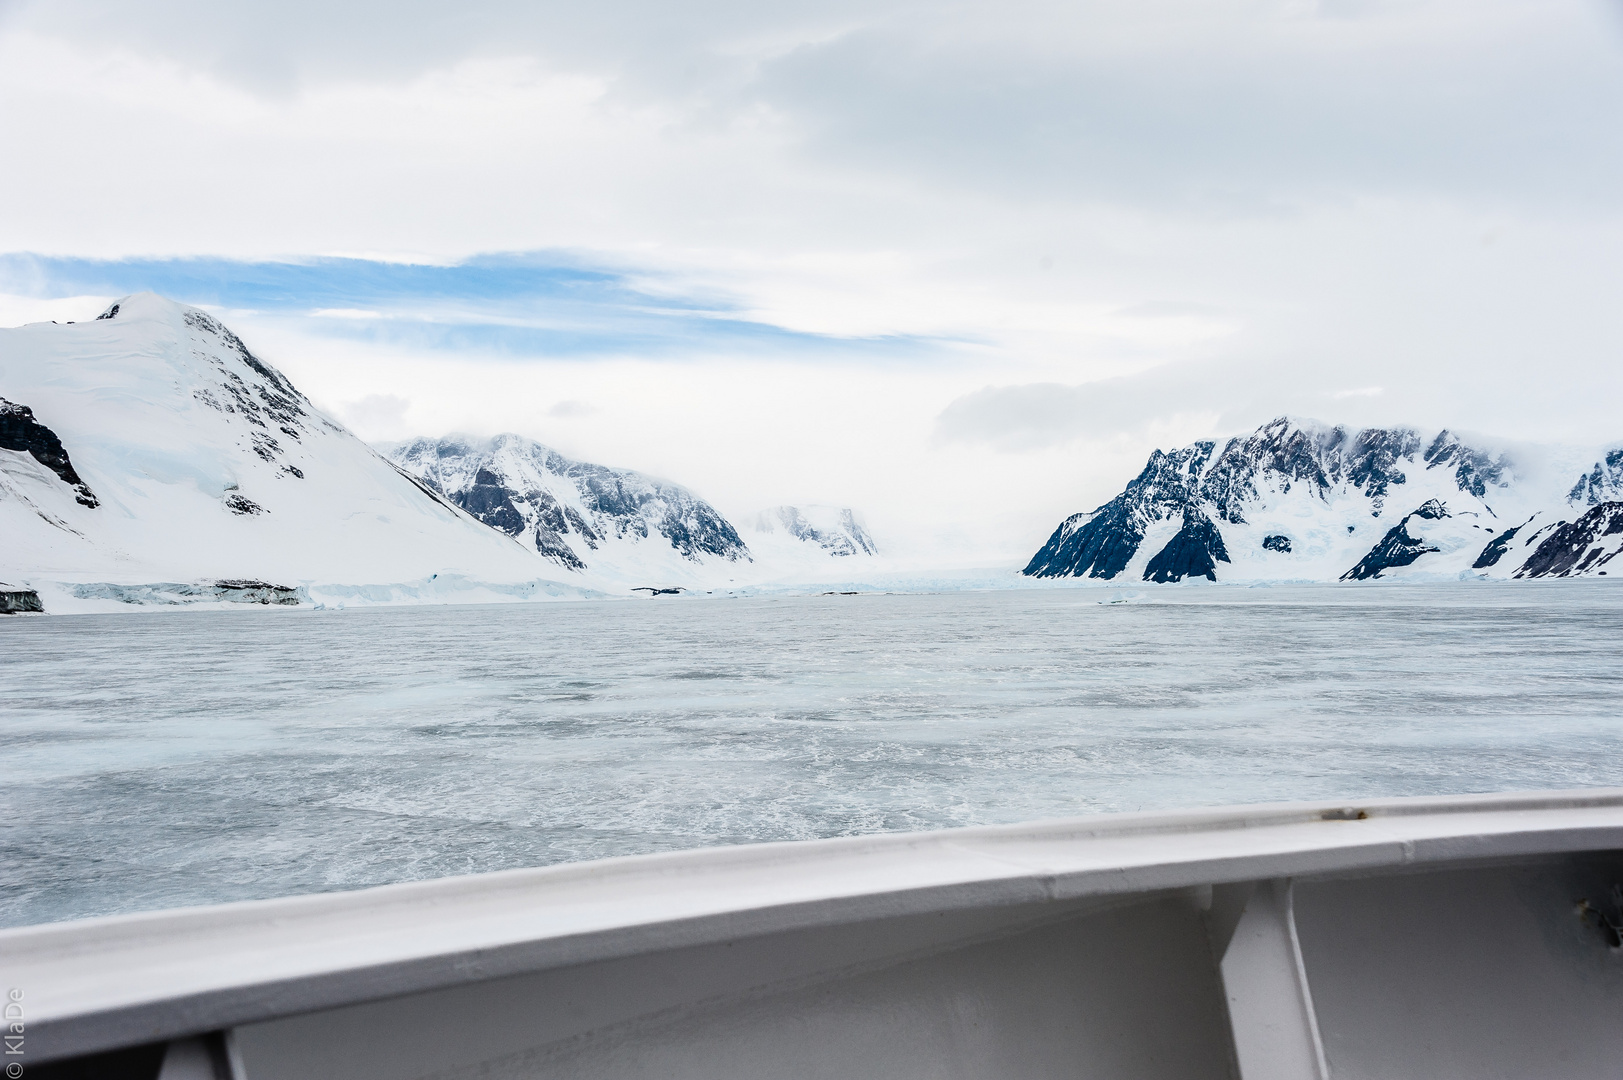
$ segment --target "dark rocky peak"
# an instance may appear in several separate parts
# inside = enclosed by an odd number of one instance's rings
[[[1320,487],[1328,486],[1332,478],[1325,466],[1335,447],[1345,440],[1345,429],[1336,428],[1329,431],[1282,416],[1261,426],[1249,436],[1231,438],[1213,469],[1213,474],[1224,468],[1237,472],[1248,469],[1253,472],[1268,472],[1293,481],[1309,481]]]
[[[1345,427],[1324,428],[1314,423],[1279,416],[1248,436],[1231,438],[1210,469],[1202,485],[1202,495],[1212,503],[1222,520],[1244,523],[1244,504],[1257,496],[1259,479],[1265,477],[1283,493],[1304,482],[1322,499],[1336,485],[1345,481],[1380,501],[1391,487],[1406,480],[1400,462],[1413,459],[1419,449],[1419,434],[1407,429],[1365,429],[1351,435]]]
[[[1504,479],[1510,469],[1510,464],[1503,454],[1491,454],[1466,444],[1446,428],[1433,441],[1424,453],[1423,458],[1427,468],[1453,468],[1457,484],[1461,490],[1480,498],[1485,498],[1489,486],[1506,487],[1509,483]]]
[[[1511,542],[1529,522],[1525,521],[1522,524],[1508,529],[1495,536],[1484,548],[1472,565],[1472,569],[1485,569],[1495,566],[1507,552]]]
[[[193,397],[204,405],[245,421],[250,427],[248,432],[250,448],[260,459],[273,464],[280,462],[282,474],[303,480],[303,470],[287,462],[286,439],[298,443],[320,426],[339,431],[336,425],[314,413],[310,403],[283,374],[254,355],[237,335],[211,316],[197,309],[182,309],[183,322],[194,332],[194,355],[207,360],[215,370],[218,381],[214,387],[203,386],[193,390]]]
[[[1444,503],[1432,498],[1408,514],[1382,538],[1358,564],[1342,576],[1341,580],[1361,580],[1379,576],[1383,570],[1412,564],[1425,554],[1439,551],[1440,549],[1411,534],[1408,527],[1414,519],[1438,520],[1452,516]]]
[[[586,567],[580,555],[613,539],[641,540],[658,533],[682,556],[696,561],[708,553],[732,560],[750,557],[735,529],[717,511],[682,487],[635,472],[570,460],[550,448],[517,435],[503,434],[484,441],[454,435],[440,439],[418,438],[386,450],[386,456],[402,470],[421,479],[481,521],[535,547],[541,554],[575,570]]]
[[[1518,578],[1555,576],[1563,577],[1593,573],[1604,574],[1602,569],[1623,550],[1623,502],[1609,501],[1595,504],[1575,522],[1563,522],[1552,528],[1514,575]],[[1608,537],[1619,537],[1618,541],[1605,542]]]
[[[498,476],[487,469],[479,468],[472,485],[454,492],[450,496],[455,503],[472,516],[487,525],[511,536],[517,536],[525,530],[527,521],[514,505],[511,494]]]
[[[1043,577],[1082,576],[1109,579],[1120,573],[1137,552],[1149,524],[1180,515],[1199,498],[1200,477],[1216,444],[1205,440],[1172,452],[1153,451],[1142,471],[1118,496],[1090,513],[1073,515],[1061,524],[1023,570],[1024,575]]]
[[[1202,485],[1202,493],[1216,508],[1221,519],[1235,523],[1244,523],[1243,504],[1257,495],[1257,477],[1270,473],[1283,491],[1289,491],[1293,484],[1307,482],[1321,493],[1330,486],[1332,478],[1326,469],[1326,443],[1341,438],[1341,429],[1326,433],[1300,424],[1287,417],[1280,417],[1262,426],[1248,436],[1231,438],[1213,464]]]
[[[1147,563],[1143,576],[1145,580],[1159,583],[1178,582],[1187,577],[1203,577],[1216,581],[1215,564],[1219,561],[1227,563],[1230,559],[1218,528],[1207,516],[1192,507],[1185,507],[1181,530]]]
[[[298,408],[297,403],[309,403],[283,374],[253,354],[235,333],[207,313],[194,309],[186,309],[183,315],[184,321],[189,327],[218,338],[251,370],[267,382],[281,396],[289,399],[289,407],[301,415],[304,410]]]
[[[0,449],[27,453],[74,490],[76,502],[88,508],[96,508],[100,502],[77,473],[62,442],[54,432],[36,419],[30,407],[0,398]]]
[[[116,318],[120,310],[120,303],[115,302],[107,309],[96,317],[94,321],[109,320]]]
[[[1364,429],[1354,437],[1344,453],[1345,476],[1353,486],[1362,490],[1373,499],[1382,500],[1391,486],[1403,484],[1407,479],[1399,463],[1414,460],[1420,450],[1420,438],[1417,432],[1407,429]]]
[[[1135,554],[1144,537],[1142,527],[1128,508],[1122,495],[1090,513],[1077,514],[1065,519],[1022,571],[1025,576],[1046,577],[1084,576],[1109,579],[1120,573]]]
[[[1410,517],[1418,517],[1429,520],[1437,520],[1448,518],[1452,516],[1444,503],[1436,499],[1430,499],[1406,516],[1405,521]]]
[[[1169,452],[1155,450],[1138,476],[1128,484],[1122,495],[1131,510],[1138,514],[1143,522],[1162,520],[1180,512],[1183,507],[1199,497],[1200,478],[1215,446],[1212,441],[1203,441]]]
[[[1343,575],[1341,580],[1361,580],[1380,576],[1381,572],[1390,568],[1410,565],[1424,554],[1439,551],[1437,547],[1428,545],[1408,532],[1406,520],[1389,530],[1386,534],[1357,565]]]
[[[1593,506],[1605,502],[1623,499],[1623,448],[1608,451],[1602,460],[1597,462],[1590,472],[1580,477],[1567,496],[1571,504]]]

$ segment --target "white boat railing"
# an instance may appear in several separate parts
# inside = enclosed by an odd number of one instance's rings
[[[175,1078],[574,1076],[615,1077],[1127,1077],[1615,1076],[1623,1054],[1623,790],[1596,790],[1110,815],[1021,825],[707,849],[394,885],[357,891],[110,917],[0,931],[0,988],[17,995],[22,1053],[7,1058],[40,1077],[106,1052]]]

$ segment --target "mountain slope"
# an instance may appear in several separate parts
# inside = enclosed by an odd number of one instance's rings
[[[1573,484],[1570,475],[1557,487],[1524,473],[1506,452],[1471,445],[1447,429],[1427,439],[1413,429],[1348,429],[1282,417],[1222,443],[1203,441],[1179,450],[1153,452],[1142,472],[1107,504],[1064,520],[1022,571],[1032,577],[1079,577],[1173,582],[1199,576],[1213,580],[1357,580],[1410,576],[1538,576],[1600,573],[1615,550],[1614,520],[1603,510],[1623,496],[1623,450],[1607,454]]]
[[[851,508],[815,505],[787,506],[774,507],[761,511],[751,520],[751,531],[759,537],[784,537],[812,547],[835,557],[878,554],[877,545]]]
[[[550,566],[413,481],[314,407],[290,382],[211,315],[146,293],[122,299],[93,321],[61,325],[45,323],[0,331],[0,515],[0,577],[55,587],[59,595],[124,595],[90,588],[227,580],[335,590],[328,595],[387,599],[431,582],[485,582],[528,593],[570,590],[547,584]]]
[[[632,471],[574,461],[541,444],[511,433],[484,440],[455,435],[439,439],[421,438],[381,448],[395,465],[475,517],[567,571],[595,571],[600,575],[666,581],[704,580],[703,568],[733,570],[733,564],[749,562],[750,553],[734,527],[711,506],[682,487]]]

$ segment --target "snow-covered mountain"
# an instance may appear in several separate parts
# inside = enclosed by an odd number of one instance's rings
[[[1033,577],[1080,577],[1171,582],[1193,577],[1242,581],[1291,580],[1361,580],[1380,577],[1524,577],[1604,574],[1623,541],[1623,451],[1610,451],[1577,478],[1496,448],[1473,445],[1446,430],[1428,437],[1409,429],[1349,429],[1281,417],[1222,444],[1206,440],[1172,452],[1154,451],[1144,469],[1119,495],[1093,511],[1067,517],[1022,572]]]
[[[123,298],[94,320],[70,324],[41,323],[0,332],[0,578],[40,590],[50,610],[123,599],[165,603],[226,598],[266,603],[301,594],[330,601],[580,595],[578,586],[557,584],[556,567],[485,526],[399,470],[324,414],[215,317],[151,294]]]
[[[379,448],[397,467],[494,529],[509,536],[565,571],[586,571],[645,583],[696,582],[715,579],[721,570],[732,575],[751,555],[735,528],[710,505],[682,487],[635,472],[572,460],[541,444],[511,433],[484,440],[455,435],[438,439],[420,438]]]
[[[751,531],[759,537],[784,537],[837,557],[878,554],[878,547],[852,508],[817,505],[802,506],[777,506],[759,512],[750,522]]]

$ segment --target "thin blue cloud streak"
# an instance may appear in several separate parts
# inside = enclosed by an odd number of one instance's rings
[[[487,255],[444,266],[329,257],[284,261],[244,261],[214,258],[100,260],[19,253],[0,255],[0,290],[31,296],[118,295],[148,290],[188,303],[299,319],[309,332],[326,336],[438,351],[476,352],[517,357],[665,356],[703,352],[793,354],[918,354],[937,342],[905,335],[851,338],[805,333],[742,317],[735,304],[714,298],[656,295],[637,289],[624,271],[574,263],[561,256],[543,254]],[[338,317],[315,315],[324,310],[378,313]]]

